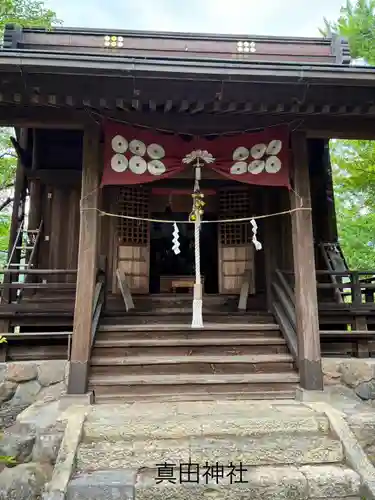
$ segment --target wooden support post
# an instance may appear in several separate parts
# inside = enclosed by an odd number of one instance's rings
[[[292,135],[292,145],[294,161],[293,176],[294,191],[290,192],[292,209],[300,207],[302,202],[303,210],[297,210],[292,213],[292,232],[295,284],[296,320],[298,343],[298,351],[301,388],[308,390],[323,390],[323,380],[321,362],[319,322],[313,236],[311,204],[309,173],[306,135],[301,132],[297,132]]]
[[[87,390],[88,370],[91,351],[91,336],[93,313],[93,302],[97,271],[98,237],[98,230],[99,224],[97,211],[99,199],[100,172],[101,172],[99,151],[100,131],[98,125],[90,125],[84,130],[82,181],[80,215],[80,225],[77,282],[73,334],[68,389],[68,394],[85,394]]]
[[[272,310],[272,283],[274,276],[274,272],[276,268],[275,255],[273,251],[273,238],[277,233],[274,229],[275,218],[264,218],[264,243],[265,265],[266,296],[267,300],[267,308],[270,313]],[[263,201],[263,214],[268,214],[275,211],[273,202],[269,189],[265,191]]]
[[[361,306],[362,302],[362,292],[361,288],[360,277],[357,272],[351,272],[350,274],[352,289],[352,306],[356,309]],[[365,337],[364,339],[359,339],[357,345],[357,356],[360,358],[365,358],[369,357],[369,348],[368,341]],[[360,331],[368,331],[367,319],[366,315],[355,313],[354,329]]]

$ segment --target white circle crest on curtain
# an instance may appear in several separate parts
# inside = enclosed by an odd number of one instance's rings
[[[111,161],[111,168],[116,172],[124,172],[128,167],[128,159],[122,154],[116,154],[112,156]]]
[[[246,160],[249,156],[249,151],[246,147],[242,147],[240,146],[235,149],[233,153],[233,160],[237,162]]]
[[[117,136],[114,136],[111,142],[113,151],[116,153],[121,153],[121,154],[126,152],[128,148],[128,142],[124,137],[120,135],[115,135]]]
[[[165,157],[165,152],[164,148],[160,145],[156,144],[152,143],[154,144],[150,144],[147,148],[147,153],[149,157],[153,160],[160,160]]]
[[[279,172],[282,166],[282,164],[280,160],[277,156],[270,156],[266,161],[265,168],[266,172],[270,173],[271,174]]]
[[[146,151],[146,145],[141,141],[134,139],[129,143],[129,148],[130,150],[134,155],[141,156],[141,157],[145,155]]]
[[[266,152],[268,155],[272,155],[273,156],[279,154],[282,148],[282,141],[280,140],[271,140],[267,147]]]
[[[147,169],[147,164],[145,160],[142,157],[138,156],[133,156],[129,161],[129,167],[130,169],[134,174],[141,175],[145,173]]]
[[[253,160],[248,166],[248,172],[255,175],[261,173],[265,168],[265,162],[262,160]]]
[[[257,160],[261,159],[264,155],[266,151],[267,147],[265,144],[261,143],[262,144],[257,144],[252,147],[250,151],[251,156],[256,160]]]
[[[241,161],[237,162],[231,166],[230,173],[233,175],[241,175],[246,173],[247,171],[247,163],[244,161]]]
[[[148,170],[152,175],[157,176],[164,174],[166,172],[166,168],[164,164],[159,160],[155,159],[156,160],[151,160],[148,164]]]

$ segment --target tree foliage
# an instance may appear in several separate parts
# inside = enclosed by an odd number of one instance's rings
[[[340,241],[350,268],[375,269],[375,141],[331,141],[331,155],[333,166],[336,207]],[[371,65],[375,65],[375,0],[347,0],[346,4],[341,10],[340,16],[336,22],[325,21],[325,25],[321,32],[325,35],[336,33],[348,39],[353,58],[362,58]]]
[[[351,268],[370,270],[375,268],[375,169],[375,151],[374,144],[369,141],[331,141],[331,154],[335,186],[335,199],[340,242],[348,263]]]
[[[16,167],[16,155],[13,147],[10,138],[14,133],[13,129],[7,128],[2,128],[0,131],[0,253],[0,261],[4,258],[8,243],[10,220],[10,216],[13,198],[13,189]]]
[[[3,30],[5,25],[9,23],[13,23],[18,25],[25,26],[47,28],[55,24],[59,24],[60,22],[57,18],[55,13],[52,10],[45,8],[43,1],[35,0],[0,0],[0,32]]]
[[[3,261],[8,244],[9,229],[13,187],[17,161],[15,152],[11,143],[10,137],[15,135],[13,129],[7,128],[0,128],[0,261]],[[0,0],[0,41],[5,25],[13,23],[22,26],[31,26],[44,28],[48,28],[55,24],[61,24],[53,11],[45,7],[43,2],[38,0]]]
[[[340,16],[336,22],[331,22],[324,18],[324,26],[320,31],[325,37],[331,33],[336,33],[346,38],[349,42],[351,54],[353,58],[365,58],[371,64],[375,64],[375,0],[357,0],[355,1],[347,0],[346,5],[341,8]]]

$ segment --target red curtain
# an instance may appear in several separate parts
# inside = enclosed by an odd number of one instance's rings
[[[279,186],[290,187],[289,176],[289,136],[288,129],[284,127],[271,127],[260,132],[239,134],[232,136],[225,136],[212,140],[200,141],[200,149],[208,150],[216,160],[209,167],[226,177],[243,183],[270,186]]]
[[[104,167],[102,186],[109,185],[124,185],[141,184],[151,182],[174,175],[188,166],[182,160],[192,152],[205,151],[212,155],[214,162],[205,164],[202,160],[203,169],[212,169],[226,177],[243,183],[273,186],[282,186],[289,187],[289,171],[288,167],[289,153],[289,136],[288,129],[284,127],[271,127],[261,132],[240,134],[219,137],[212,140],[204,139],[195,139],[191,141],[185,141],[178,136],[157,133],[150,130],[144,130],[110,121],[106,121],[104,125],[105,140]]]

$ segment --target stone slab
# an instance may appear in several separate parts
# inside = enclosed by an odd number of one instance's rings
[[[286,415],[311,416],[316,412],[300,403],[292,400],[282,401],[260,401],[238,400],[229,401],[220,399],[213,401],[169,402],[141,402],[118,404],[110,404],[94,406],[87,420],[89,422],[96,422],[107,418],[117,419],[122,421],[134,418],[139,418],[140,414],[145,419],[152,419],[161,420],[175,416],[185,416],[194,418],[200,416],[206,418],[219,415],[223,417],[227,416],[231,419],[241,415],[256,418],[268,417],[272,415],[280,416],[280,413]]]
[[[149,470],[140,472],[136,485],[136,500],[143,500],[192,500],[204,499],[237,500],[283,500],[290,499],[307,500],[307,481],[303,474],[293,467],[262,467],[249,470],[243,478],[244,482],[231,484],[229,477],[216,483],[211,481],[208,485],[202,480],[197,484],[192,483],[174,484],[168,483],[156,484],[155,477],[155,472]]]
[[[89,474],[84,474],[73,479],[69,484],[66,495],[66,500],[120,500],[131,500],[135,499],[135,487],[136,471],[132,470],[120,470],[112,471],[99,471]]]
[[[308,489],[310,498],[319,499],[328,499],[354,497],[360,496],[361,482],[359,475],[355,472],[347,467],[341,466],[323,465],[325,466],[304,466],[299,469],[306,478],[308,483]]]
[[[110,441],[137,439],[177,439],[192,436],[221,436],[230,435],[248,437],[273,436],[281,433],[285,434],[302,435],[313,433],[327,434],[329,429],[328,419],[322,415],[296,416],[270,411],[269,416],[255,418],[241,414],[231,419],[226,416],[217,416],[213,415],[205,416],[200,415],[193,418],[188,415],[181,415],[171,416],[168,420],[162,419],[147,419],[142,415],[128,419],[110,417],[96,421],[89,420],[84,426],[84,441],[89,442],[105,440]]]
[[[346,460],[349,466],[360,476],[362,484],[373,498],[375,498],[375,469],[369,460],[363,449],[356,438],[354,434],[351,430],[342,413],[325,403],[315,402],[317,403],[309,403],[309,406],[317,411],[324,411],[329,419],[331,427],[336,436],[340,439],[344,450]]]
[[[59,401],[59,407],[61,411],[65,411],[67,409],[71,406],[93,405],[94,399],[93,392],[87,392],[86,394],[78,395],[67,394],[62,396]]]
[[[46,492],[51,494],[55,493],[66,493],[68,485],[73,473],[75,464],[76,454],[81,438],[83,425],[87,412],[85,407],[74,407],[67,410],[67,423],[63,439],[59,451],[51,480],[48,485]]]
[[[250,466],[288,464],[295,464],[334,463],[343,461],[342,445],[339,441],[323,436],[293,437],[287,435],[269,438],[247,439],[233,437],[219,439],[207,437],[198,438],[125,441],[114,443],[104,441],[90,444],[81,444],[77,454],[77,470],[89,470],[112,469],[139,467],[154,467],[159,463],[167,462],[176,464],[190,462],[200,464],[217,462],[221,464],[232,462],[237,464],[241,462]]]

